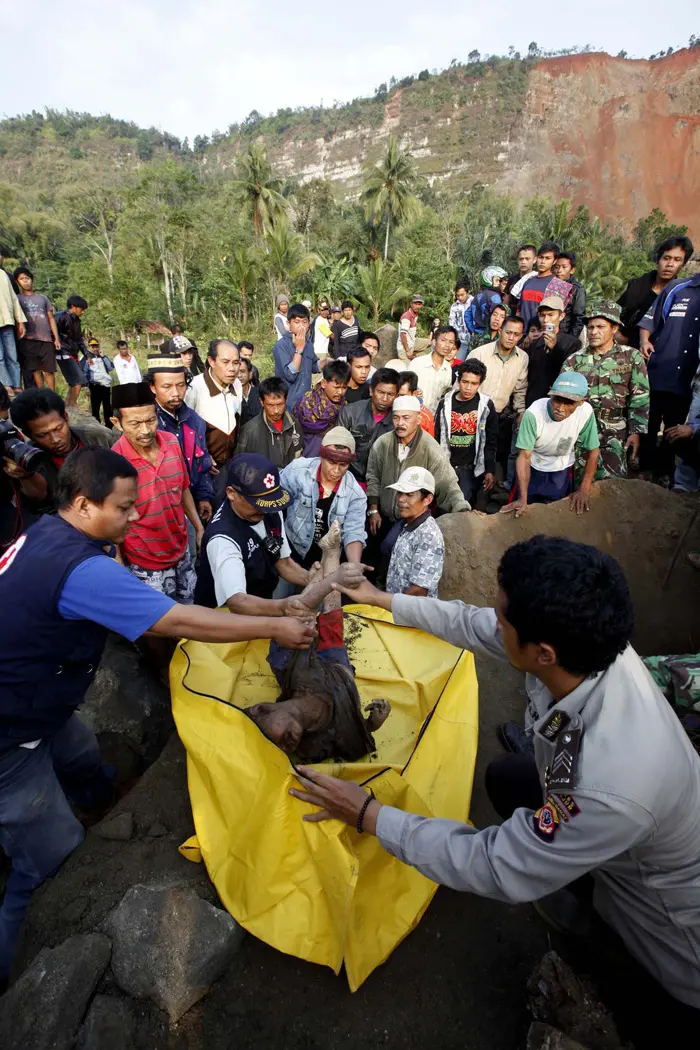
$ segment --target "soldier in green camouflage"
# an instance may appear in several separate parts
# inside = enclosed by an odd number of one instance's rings
[[[696,750],[700,751],[700,654],[675,655],[644,657],[643,661],[655,682],[678,715]]]
[[[606,299],[591,303],[586,320],[588,339],[588,347],[569,356],[563,366],[563,371],[577,371],[586,377],[589,387],[588,399],[593,407],[598,427],[600,446],[600,458],[595,480],[613,476],[627,477],[627,450],[635,460],[638,456],[640,436],[647,432],[649,411],[649,384],[646,364],[639,350],[632,347],[618,345],[614,340],[620,324],[621,307],[616,303]],[[577,462],[577,474],[581,468]]]

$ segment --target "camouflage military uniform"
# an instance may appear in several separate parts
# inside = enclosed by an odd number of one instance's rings
[[[643,661],[656,684],[673,706],[696,750],[700,751],[700,654],[677,655],[645,657]]]
[[[623,477],[627,475],[626,441],[630,434],[643,434],[647,432],[649,409],[649,386],[646,365],[640,351],[634,348],[615,345],[609,353],[603,355],[587,350],[583,350],[570,356],[563,365],[563,371],[576,371],[585,376],[589,385],[588,399],[593,407],[598,427],[600,446],[600,458],[595,480],[612,476]]]
[[[648,427],[649,405],[649,385],[646,364],[639,350],[615,344],[605,355],[589,349],[574,353],[564,363],[562,371],[576,371],[585,376],[589,387],[588,399],[594,410],[600,439],[600,456],[595,481],[612,476],[627,477],[627,460],[625,444],[631,434],[646,434]],[[587,320],[600,316],[615,324],[620,324],[620,308],[618,304],[606,300],[590,305]],[[581,476],[585,463],[577,461],[577,475]]]

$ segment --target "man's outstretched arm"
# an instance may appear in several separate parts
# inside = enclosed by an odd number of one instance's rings
[[[395,623],[402,626],[415,627],[464,649],[480,652],[502,659],[507,660],[498,628],[495,610],[491,608],[480,608],[457,601],[447,601],[404,594],[388,594],[379,590],[367,581],[363,581],[359,586],[352,588],[341,585],[333,585],[357,603],[375,605],[392,613]]]

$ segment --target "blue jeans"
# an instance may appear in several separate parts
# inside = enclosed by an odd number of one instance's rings
[[[76,800],[85,789],[102,788],[99,745],[94,733],[74,714],[54,736],[42,739],[35,749],[15,747],[0,754],[0,843],[12,865],[0,911],[0,979],[8,977],[21,926],[32,893],[44,879],[55,872],[62,862],[84,838],[84,830],[70,807],[66,793]]]
[[[0,381],[6,387],[17,389],[21,388],[21,377],[15,338],[15,329],[13,325],[0,326]]]
[[[697,491],[700,484],[700,479],[692,466],[683,462],[680,458],[676,458],[676,467],[674,485],[675,488],[685,492],[693,492]],[[700,415],[700,386],[696,381],[693,386],[694,393],[688,415],[689,420],[694,419]]]

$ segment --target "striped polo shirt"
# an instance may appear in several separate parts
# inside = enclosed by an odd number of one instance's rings
[[[135,508],[139,514],[139,520],[131,524],[122,546],[124,560],[141,568],[153,570],[171,568],[179,562],[184,555],[188,538],[186,520],[182,502],[184,492],[189,488],[189,479],[186,465],[176,436],[159,430],[156,435],[158,446],[158,461],[154,466],[134,449],[125,436],[118,439],[112,450],[125,457],[138,471],[138,490]]]

